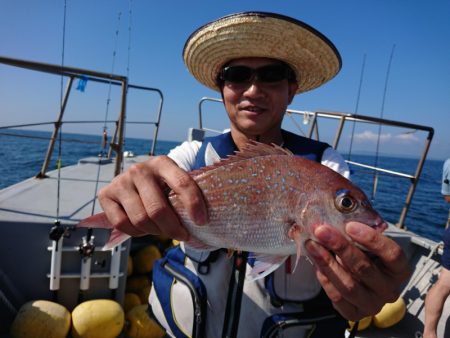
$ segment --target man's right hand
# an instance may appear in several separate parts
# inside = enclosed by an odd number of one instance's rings
[[[188,173],[178,167],[176,163],[166,156],[155,156],[144,162],[132,165],[128,170],[114,178],[111,183],[99,191],[98,199],[108,219],[115,228],[132,236],[141,236],[149,234],[159,235],[159,234],[180,240],[187,240],[190,236],[182,224],[168,201],[165,191],[169,188],[178,195],[191,218],[195,223],[201,225],[207,223],[207,208],[200,189],[196,183]]]

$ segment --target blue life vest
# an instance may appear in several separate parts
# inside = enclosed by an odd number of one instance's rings
[[[304,157],[314,161],[320,162],[325,149],[330,147],[329,144],[309,139],[284,130],[282,130],[282,135],[284,142],[283,147],[288,149],[296,155]],[[205,153],[207,144],[210,143],[221,158],[225,158],[238,150],[231,136],[230,132],[216,136],[204,138],[202,145],[197,154],[195,163],[192,169],[195,170],[205,166]]]
[[[153,291],[158,300],[170,332],[177,337],[205,337],[205,329],[208,295],[201,276],[210,273],[210,267],[215,261],[219,252],[206,253],[200,257],[192,255],[187,251],[183,251],[179,245],[168,251],[165,257],[155,263],[153,269]],[[304,309],[308,309],[308,313],[281,313],[267,317],[261,328],[260,337],[271,337],[288,323],[295,325],[302,325],[313,324],[321,321],[325,324],[318,328],[314,326],[314,334],[309,337],[335,337],[337,327],[343,333],[346,324],[339,315],[334,312],[328,299],[322,291],[319,296],[312,301],[304,303]],[[185,332],[176,321],[175,311],[171,296],[173,287],[178,283],[183,283],[189,290],[192,297],[194,320],[191,332]],[[284,147],[288,149],[296,155],[305,157],[311,160],[320,162],[324,151],[329,145],[325,143],[312,140],[283,130]],[[230,133],[225,133],[217,136],[205,138],[197,154],[193,170],[206,166],[205,157],[206,146],[210,143],[221,158],[225,158],[237,150]],[[273,282],[273,273],[265,279],[265,285],[273,306],[279,307],[286,301],[276,294]],[[195,273],[185,265],[187,257],[198,265]],[[150,305],[149,312],[154,319],[158,319],[154,314]]]

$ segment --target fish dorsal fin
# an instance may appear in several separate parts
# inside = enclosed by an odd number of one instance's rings
[[[284,155],[293,156],[293,153],[287,149],[281,147],[275,144],[266,144],[251,140],[239,151],[238,151],[233,155],[230,156],[230,158],[236,157],[240,159],[245,159],[252,158],[260,156],[277,155]]]
[[[240,150],[235,152],[233,155],[230,155],[226,158],[205,167],[195,170],[190,173],[193,176],[195,176],[218,167],[253,158],[264,156],[276,155],[289,156],[294,156],[292,152],[279,146],[275,144],[266,144],[251,140]]]

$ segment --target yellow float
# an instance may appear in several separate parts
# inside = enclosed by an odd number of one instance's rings
[[[138,305],[141,305],[141,299],[139,295],[135,293],[127,292],[126,294],[125,292],[124,303],[124,309],[125,313],[132,309],[134,307]]]
[[[150,318],[147,312],[147,305],[139,305],[130,310],[126,315],[127,324],[126,329],[126,334],[131,338],[159,338],[164,337],[165,332],[160,327],[155,321]]]
[[[128,256],[127,267],[127,276],[131,276],[133,273],[133,261],[131,257],[132,256]]]
[[[78,305],[72,312],[72,336],[75,338],[115,338],[122,332],[125,322],[123,309],[117,302],[107,299],[97,299],[84,302]]]
[[[70,329],[71,317],[70,312],[63,306],[57,303],[45,300],[36,300],[25,303],[20,308],[14,320],[10,329],[11,338],[27,338],[31,337],[38,338],[62,338],[66,337]]]
[[[402,320],[405,315],[406,311],[406,305],[402,297],[399,297],[395,302],[391,303],[386,303],[383,307],[380,312],[373,317],[373,323],[376,327],[381,328],[387,328],[392,326],[396,324]]]
[[[161,254],[158,248],[154,245],[148,245],[136,252],[136,253],[133,257],[133,264],[134,272],[140,274],[144,274],[148,273],[152,271],[153,265],[156,260],[161,258]]]
[[[372,321],[372,316],[368,316],[363,318],[359,321],[357,331],[361,331],[369,327]],[[349,321],[349,329],[347,330],[351,331],[353,328],[355,324],[355,322],[351,321]]]

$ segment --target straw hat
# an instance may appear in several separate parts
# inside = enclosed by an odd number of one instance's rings
[[[341,59],[339,53],[333,44],[323,35],[313,28],[302,22],[292,18],[278,14],[262,12],[244,12],[223,17],[201,27],[190,36],[184,46],[183,55],[184,61],[189,71],[199,82],[216,91],[220,90],[216,83],[217,74],[226,63],[236,58],[249,57],[263,57],[276,59],[286,62],[295,72],[299,87],[297,93],[304,92],[318,87],[333,78],[339,71],[341,67]]]

